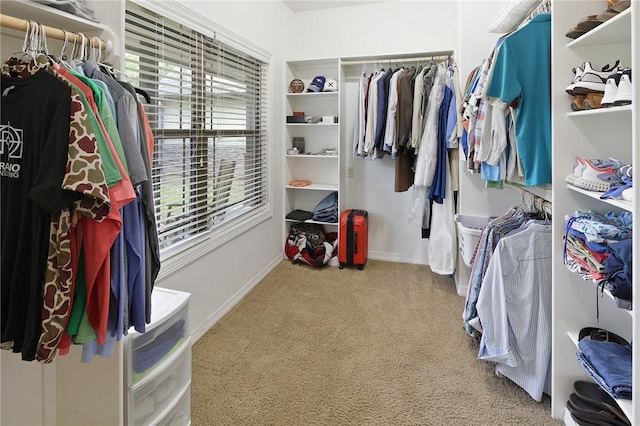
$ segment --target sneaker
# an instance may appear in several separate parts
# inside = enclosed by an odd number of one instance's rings
[[[566,176],[565,181],[571,185],[575,185],[575,181],[582,176],[585,166],[584,161],[579,157],[575,157],[575,160],[572,173]]]
[[[605,192],[609,190],[612,184],[616,184],[621,182],[621,178],[616,175],[616,170],[617,170],[624,165],[616,159],[609,159],[609,161],[591,160],[584,158],[582,160],[585,166],[581,177],[580,177],[574,181],[573,185],[587,190],[599,192]]]
[[[572,82],[565,90],[569,95],[586,94],[592,92],[604,92],[606,79],[613,73],[620,69],[620,61],[618,60],[611,66],[608,64],[602,67],[600,71],[594,71],[590,62],[583,62],[581,66],[577,68],[573,68],[574,76]]]
[[[568,94],[573,96],[574,95],[573,90],[575,88],[575,84],[579,81],[582,75],[583,71],[584,64],[583,62],[582,67],[572,68],[572,72],[574,73],[574,78],[573,76],[572,82],[565,90]]]
[[[618,85],[618,89],[615,95],[614,100],[614,105],[618,106],[623,105],[629,105],[632,101],[632,88],[631,73],[631,69],[628,68],[622,71]]]
[[[586,95],[574,95],[572,99],[571,106],[572,111],[580,111],[584,110],[584,101],[586,97]]]
[[[623,165],[623,166],[616,170],[616,175],[622,178],[625,177],[632,178],[632,165]]]
[[[608,78],[606,83],[604,95],[600,103],[605,107],[614,106],[614,102],[618,91],[618,87],[622,71],[619,71],[615,74],[611,74]]]
[[[610,70],[595,71],[589,62],[585,62],[583,72],[579,80],[575,84],[573,90],[574,94],[585,94],[592,92],[597,92],[604,93],[606,82],[609,76],[614,70]]]
[[[584,101],[583,102],[583,106],[585,110],[602,108],[601,101],[603,97],[603,93],[597,93],[593,92],[595,93],[588,93],[585,97]]]

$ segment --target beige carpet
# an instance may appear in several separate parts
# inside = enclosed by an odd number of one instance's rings
[[[465,299],[456,294],[453,279],[432,274],[427,266],[369,261],[364,270],[331,268],[315,269],[283,261],[228,314],[197,342],[193,349],[192,425],[522,425],[560,425],[550,415],[549,397],[538,403],[507,379],[497,377],[489,363],[476,359],[477,345],[463,332],[461,315]]]

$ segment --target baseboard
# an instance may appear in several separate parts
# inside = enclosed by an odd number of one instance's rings
[[[412,257],[414,258],[404,256],[404,255],[381,252],[368,251],[368,258],[370,259],[387,261],[399,263],[405,263],[427,265],[428,263],[428,259],[421,257]]]
[[[194,344],[222,318],[227,313],[247,294],[270,272],[283,260],[281,255],[278,255],[257,274],[253,279],[248,282],[225,303],[225,304],[215,311],[199,329],[193,330],[192,337],[193,337],[192,344]]]

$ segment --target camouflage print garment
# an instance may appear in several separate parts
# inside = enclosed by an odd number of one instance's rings
[[[46,364],[54,359],[57,347],[67,323],[72,304],[73,288],[73,272],[71,268],[71,236],[70,232],[72,211],[84,216],[100,221],[106,217],[110,210],[110,204],[107,185],[95,137],[95,130],[89,121],[87,111],[76,89],[71,84],[71,108],[69,146],[65,177],[61,188],[82,193],[84,196],[70,207],[52,215],[52,221],[50,229],[49,255],[44,276],[43,293],[42,328],[35,359]],[[27,63],[10,59],[2,65],[2,74],[15,77],[17,73],[21,78],[27,78],[42,69],[32,62]],[[55,74],[51,67],[44,65],[47,70]]]

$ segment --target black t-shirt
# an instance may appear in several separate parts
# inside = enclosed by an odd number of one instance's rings
[[[42,293],[46,263],[48,254],[51,214],[68,206],[79,197],[78,193],[61,189],[61,184],[65,175],[70,133],[70,88],[43,69],[31,77],[22,79],[2,77],[0,96],[1,101],[0,134],[0,187],[1,241],[0,292],[1,338],[2,343],[13,341],[13,352],[22,352],[23,360],[34,360],[41,329]]]

